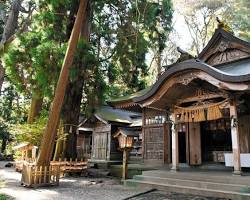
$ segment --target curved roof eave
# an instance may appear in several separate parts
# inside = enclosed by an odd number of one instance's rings
[[[233,83],[237,83],[250,81],[250,74],[239,75],[235,75],[227,73],[226,73],[207,64],[198,60],[192,59],[183,62],[177,63],[173,65],[160,76],[158,80],[147,93],[141,96],[137,97],[136,97],[132,100],[136,103],[143,101],[152,96],[156,93],[159,88],[163,85],[166,80],[175,74],[183,71],[192,70],[199,70],[203,71],[208,74],[221,81],[229,82]]]
[[[111,99],[108,101],[106,102],[110,105],[112,105],[118,103],[127,103],[129,102],[134,103],[133,100],[134,98],[145,95],[151,88],[153,86],[149,86],[151,87],[148,87],[144,89],[137,92],[133,93],[132,94],[121,97],[116,98],[112,99]]]

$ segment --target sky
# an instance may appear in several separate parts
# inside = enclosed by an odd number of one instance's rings
[[[186,50],[188,50],[190,45],[191,45],[192,40],[187,27],[184,20],[184,17],[177,12],[175,10],[173,17],[173,27],[176,32],[178,37],[176,37],[172,38],[177,45],[178,46],[183,49]]]

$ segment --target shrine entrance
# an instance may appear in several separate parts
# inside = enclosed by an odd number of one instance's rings
[[[185,163],[187,162],[186,157],[186,133],[184,132],[180,132],[178,133],[179,147],[179,162],[181,163]]]
[[[201,122],[201,148],[202,163],[223,163],[224,165],[225,160],[224,153],[231,153],[232,151],[232,142],[231,138],[230,121],[229,119],[218,119],[220,120],[216,120],[208,122]]]
[[[177,124],[176,128],[178,132],[178,151],[179,163],[185,163],[191,166],[206,164],[225,164],[225,160],[224,153],[232,153],[232,144],[230,124],[230,118],[222,118],[216,120],[197,122],[189,122]]]

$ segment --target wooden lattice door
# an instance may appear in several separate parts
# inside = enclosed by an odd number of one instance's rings
[[[92,158],[95,159],[102,160],[106,160],[108,156],[109,144],[109,138],[110,132],[111,130],[109,125],[105,125],[107,126],[103,126],[95,128],[93,134],[93,143]]]

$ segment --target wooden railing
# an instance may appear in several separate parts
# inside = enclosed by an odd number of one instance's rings
[[[66,157],[63,161],[60,157],[59,161],[51,161],[50,164],[52,166],[59,166],[60,168],[61,173],[63,173],[63,175],[67,172],[81,172],[86,169],[87,169],[87,161],[84,161],[82,157],[82,159],[77,159],[73,160],[72,158],[68,161],[67,162]],[[31,165],[36,165],[36,160],[32,159],[28,160],[19,160],[15,162],[15,165],[16,171],[21,172],[22,172],[24,163],[28,163]]]
[[[24,160],[20,160],[22,159],[15,160],[15,170],[18,172],[22,172],[23,168],[24,161],[25,162],[32,164],[36,163],[36,159],[32,158],[27,158]]]
[[[82,159],[78,160],[79,159],[72,160],[71,158],[70,161],[67,161],[65,158],[64,160],[60,159],[58,160],[60,161],[51,161],[50,164],[52,166],[60,166],[60,169],[63,176],[66,173],[70,173],[83,172],[86,168],[87,170],[87,165],[88,163]]]
[[[36,187],[48,185],[59,185],[60,171],[60,166],[37,166],[33,163],[29,163],[25,161],[24,160],[22,172],[22,177],[21,184],[30,187]]]

